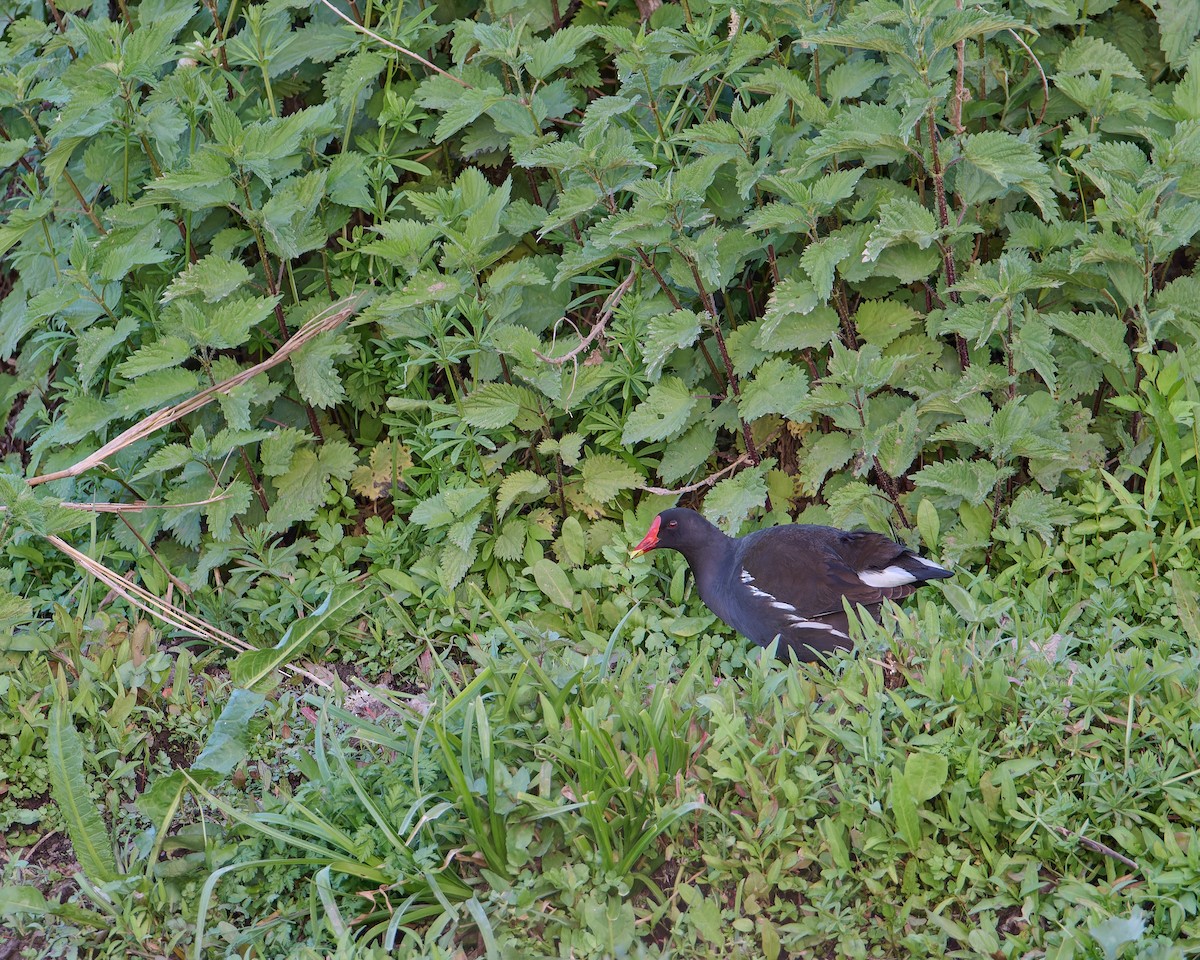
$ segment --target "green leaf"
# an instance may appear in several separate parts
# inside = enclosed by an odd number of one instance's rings
[[[235,689],[219,715],[200,753],[192,763],[191,771],[206,770],[227,776],[244,760],[253,744],[249,723],[267,702],[266,696],[248,689]]]
[[[946,758],[939,754],[916,752],[908,754],[905,764],[903,778],[913,800],[919,804],[930,800],[941,792],[947,780],[949,766]]]
[[[935,215],[922,205],[906,197],[893,197],[884,203],[880,209],[879,220],[872,229],[863,254],[863,262],[875,261],[886,248],[901,242],[913,242],[921,249],[927,249],[937,238],[940,233]]]
[[[1167,60],[1172,67],[1179,68],[1186,62],[1193,45],[1200,34],[1200,6],[1190,0],[1157,0],[1156,17],[1159,27],[1160,46]]]
[[[915,852],[920,845],[922,834],[922,825],[917,804],[912,795],[906,777],[900,774],[898,770],[893,770],[891,781],[890,798],[891,810],[896,823],[897,831],[910,850]]]
[[[356,348],[349,338],[337,331],[329,331],[314,338],[293,354],[291,360],[297,388],[302,398],[311,406],[324,409],[332,407],[346,398],[346,392],[335,365],[338,358],[356,354]]]
[[[229,535],[234,518],[241,515],[249,508],[252,501],[252,491],[248,482],[236,480],[227,485],[219,500],[205,506],[204,510],[211,535],[218,540],[225,540]]]
[[[328,593],[323,602],[309,614],[293,622],[273,648],[243,652],[229,665],[230,678],[236,686],[253,691],[274,686],[275,672],[307,651],[318,632],[336,629],[357,614],[365,600],[365,593],[358,585],[350,583],[336,587]],[[253,698],[247,698],[245,703],[246,710],[253,706]],[[214,762],[218,762],[220,755],[214,755]]]
[[[529,389],[505,383],[491,383],[485,385],[463,401],[463,420],[472,426],[482,429],[498,429],[511,425],[525,414],[524,421],[526,425],[531,426],[537,423],[538,400]],[[534,422],[529,423],[531,416]]]
[[[848,238],[836,235],[827,237],[806,247],[800,259],[800,263],[809,275],[817,295],[821,301],[827,301],[832,291],[835,269],[854,249]]]
[[[278,494],[268,513],[268,522],[274,530],[282,530],[296,522],[312,519],[330,492],[329,480],[349,480],[357,464],[354,449],[345,441],[328,441],[315,451],[306,448],[295,453],[288,471],[274,480]]]
[[[181,337],[171,335],[151,342],[141,347],[115,368],[116,373],[123,379],[133,380],[145,374],[179,365],[191,356],[192,346]]]
[[[1053,328],[1088,348],[1091,352],[1123,373],[1132,373],[1133,368],[1131,351],[1125,342],[1126,327],[1120,319],[1108,314],[1093,311],[1084,313],[1049,313],[1041,315]]]
[[[506,476],[501,483],[497,499],[497,519],[501,519],[518,498],[532,500],[539,498],[549,491],[549,481],[530,470],[520,470]]]
[[[980,505],[991,495],[997,483],[1012,473],[1012,468],[1002,469],[987,461],[976,460],[972,461],[954,459],[928,465],[914,475],[913,480],[919,489],[923,487],[942,491],[950,495],[952,505],[963,500],[974,505]]]
[[[672,438],[678,435],[686,425],[697,401],[692,392],[678,376],[665,377],[651,389],[646,399],[640,403],[627,419],[623,432],[621,442],[626,445],[648,440],[659,441]]]
[[[674,351],[692,346],[700,335],[701,329],[701,316],[691,310],[679,310],[669,314],[662,314],[655,316],[649,321],[642,350],[648,377],[653,380],[660,376],[665,363]]]
[[[742,420],[749,422],[770,414],[779,414],[791,419],[800,419],[808,391],[808,376],[801,368],[781,358],[772,358],[763,363],[754,373],[753,377],[743,383],[741,396],[738,402],[739,414]]]
[[[599,503],[606,503],[614,499],[624,490],[636,487],[641,484],[641,476],[634,468],[610,454],[593,454],[585,459],[580,469],[584,493],[589,497]]]
[[[1129,918],[1112,917],[1094,926],[1089,926],[1088,932],[1104,952],[1105,960],[1117,960],[1128,944],[1140,941],[1145,933],[1147,925],[1140,907],[1134,907]]]
[[[706,463],[712,455],[715,448],[716,438],[716,428],[712,424],[702,421],[692,425],[683,435],[671,441],[665,446],[658,469],[658,475],[666,483],[672,483],[692,473]]]
[[[535,563],[531,569],[535,580],[542,593],[555,604],[570,610],[575,608],[576,597],[566,573],[558,564],[546,557]]]
[[[855,326],[863,340],[882,349],[910,330],[917,320],[917,314],[910,306],[891,300],[868,300],[861,303],[855,315]]]
[[[54,699],[51,705],[46,733],[46,758],[50,789],[71,841],[72,852],[82,871],[93,884],[104,884],[116,880],[118,875],[111,839],[99,810],[92,800],[83,769],[84,749],[70,713],[70,703],[64,675],[59,673],[54,684]]]
[[[1052,222],[1058,219],[1058,212],[1054,201],[1053,186],[1048,169],[1041,159],[1040,151],[1035,145],[1006,132],[988,131],[963,137],[963,160],[986,174],[1003,187],[1017,186],[1038,204],[1044,218]]]
[[[184,296],[199,295],[205,302],[213,303],[223,299],[250,280],[249,271],[240,260],[231,260],[211,254],[189,265],[182,273],[178,274],[162,295],[161,300],[165,303]]]
[[[736,534],[750,514],[764,505],[767,497],[766,464],[761,464],[755,467],[747,468],[735,476],[721,481],[715,485],[705,498],[703,508],[704,515],[711,521],[719,524],[724,520],[726,529],[731,533]]]

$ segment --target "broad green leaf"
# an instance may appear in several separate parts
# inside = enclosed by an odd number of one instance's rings
[[[497,429],[506,427],[521,419],[526,426],[536,424],[539,405],[536,397],[529,389],[505,383],[491,383],[485,385],[463,401],[463,419],[470,425],[483,429]]]
[[[336,368],[338,358],[350,356],[356,352],[355,347],[348,337],[336,330],[319,335],[307,343],[292,355],[291,360],[297,388],[305,402],[316,408],[326,409],[336,405],[346,398],[346,393],[341,377]]]
[[[571,586],[568,576],[558,564],[547,558],[543,558],[533,565],[532,572],[538,587],[547,598],[557,605],[569,610],[574,609],[576,602],[576,596]]]
[[[660,375],[664,365],[674,351],[692,346],[700,335],[701,329],[701,319],[699,314],[689,310],[679,310],[669,314],[661,314],[652,318],[649,322],[643,348],[643,353],[648,377],[653,381]]]
[[[249,692],[272,686],[275,672],[306,652],[318,633],[339,627],[354,616],[365,601],[364,591],[356,584],[351,583],[336,587],[328,593],[322,603],[309,614],[293,622],[274,647],[241,653],[229,666],[230,676],[233,683]],[[258,708],[251,694],[237,705],[236,713]],[[226,763],[231,758],[225,755],[226,746],[214,747],[213,763]]]
[[[924,206],[906,197],[893,197],[881,207],[878,221],[872,229],[863,254],[863,262],[875,261],[885,249],[901,242],[915,243],[920,249],[928,248],[937,238],[940,232],[934,214]]]
[[[987,461],[980,460],[970,461],[954,459],[939,463],[929,464],[912,477],[917,487],[943,491],[950,496],[951,505],[963,500],[974,505],[980,505],[990,496],[998,483],[1013,472],[1011,468],[1002,469]]]
[[[638,472],[625,462],[610,454],[593,454],[584,459],[580,470],[585,494],[599,503],[607,503],[614,499],[624,490],[638,486],[642,479]]]
[[[1109,314],[1092,311],[1084,313],[1049,313],[1041,315],[1054,329],[1083,345],[1101,359],[1127,374],[1132,372],[1132,355],[1125,343],[1126,327],[1120,319]]]
[[[939,794],[946,783],[949,767],[947,759],[943,755],[924,752],[915,752],[908,755],[905,762],[903,778],[913,800],[919,804],[926,802]]]
[[[890,796],[891,810],[898,832],[910,850],[915,852],[920,845],[922,837],[922,824],[917,804],[913,797],[906,777],[900,774],[898,770],[892,770]]]
[[[160,299],[165,303],[183,296],[200,295],[205,302],[214,303],[227,297],[250,279],[250,273],[241,261],[225,259],[211,254],[191,264],[171,282]]]
[[[867,300],[860,304],[854,319],[856,329],[863,340],[882,349],[911,329],[917,319],[917,313],[906,305],[892,300]]]
[[[731,534],[736,534],[750,514],[765,504],[767,493],[764,464],[745,470],[716,484],[704,499],[703,513],[710,521],[723,525]]]
[[[253,743],[249,723],[266,703],[266,697],[249,689],[235,689],[219,715],[200,753],[192,763],[191,770],[207,770],[227,775],[246,757]]]
[[[631,444],[646,441],[659,441],[672,438],[678,435],[686,425],[697,401],[693,393],[680,378],[672,376],[664,378],[652,387],[648,395],[631,414],[626,422],[622,436],[621,444]]]
[[[500,486],[497,498],[497,518],[501,519],[512,505],[519,499],[535,500],[549,491],[549,481],[530,470],[519,470],[505,477]]]
[[[739,414],[742,420],[750,422],[768,414],[780,414],[790,419],[800,419],[808,393],[808,374],[800,367],[781,358],[772,358],[763,363],[748,380],[743,381],[741,397],[738,402]]]

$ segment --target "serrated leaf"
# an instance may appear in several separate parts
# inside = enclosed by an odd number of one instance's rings
[[[1040,151],[1035,145],[1006,132],[996,131],[981,132],[963,137],[963,159],[993,179],[1003,187],[1017,186],[1038,204],[1044,218],[1051,221],[1058,220],[1058,212],[1054,203],[1053,186],[1048,169],[1041,159]]]
[[[346,336],[336,331],[330,331],[319,335],[295,352],[291,359],[297,388],[305,402],[314,407],[325,409],[334,406],[346,398],[346,393],[335,365],[337,359],[354,354],[355,347]]]
[[[356,459],[353,447],[342,441],[327,441],[316,450],[302,449],[293,456],[289,469],[274,481],[278,494],[268,514],[268,521],[273,529],[281,530],[296,522],[310,520],[325,501],[331,479],[348,480],[355,468]]]
[[[703,505],[703,513],[711,522],[722,524],[732,534],[736,534],[750,514],[764,505],[767,497],[767,489],[764,464],[744,470],[733,477],[723,480],[716,484],[705,498]]]
[[[1132,372],[1132,355],[1125,341],[1126,326],[1120,319],[1108,314],[1093,311],[1082,313],[1050,313],[1041,315],[1054,329],[1080,343],[1101,359],[1125,373]]]
[[[645,441],[659,441],[672,438],[680,433],[686,424],[697,401],[692,392],[680,378],[672,376],[663,379],[651,389],[647,397],[628,417],[622,435],[622,444],[630,444]]]
[[[987,461],[980,460],[968,461],[956,459],[928,465],[914,475],[913,480],[917,487],[938,490],[950,495],[954,502],[965,501],[973,505],[980,505],[991,495],[997,483],[1012,473],[1011,468],[1002,469]]]
[[[757,368],[751,378],[743,382],[741,396],[738,402],[739,415],[743,421],[750,422],[768,414],[779,414],[791,419],[798,419],[808,394],[808,375],[799,367],[782,358],[771,358]]]
[[[633,467],[611,454],[593,454],[585,459],[580,469],[584,493],[593,500],[601,504],[607,503],[614,499],[624,490],[633,488],[641,484],[641,477]]]
[[[670,484],[695,471],[707,462],[714,452],[716,441],[716,429],[712,424],[702,421],[693,425],[681,436],[671,441],[665,446],[658,470],[658,474],[663,481]]]
[[[933,212],[907,197],[893,197],[884,203],[880,210],[879,219],[872,229],[862,257],[864,263],[876,260],[885,249],[901,242],[915,243],[920,249],[926,249],[936,240],[940,232]]]
[[[836,235],[827,237],[806,247],[800,259],[801,266],[805,269],[820,300],[827,301],[832,291],[836,266],[852,252],[853,247],[848,238]]]
[[[409,448],[394,439],[386,439],[376,444],[371,450],[368,463],[357,467],[351,477],[351,485],[353,490],[362,497],[372,500],[378,500],[389,495],[396,486],[403,486],[402,473],[413,466],[412,456]]]
[[[651,318],[647,326],[646,337],[642,349],[648,377],[653,380],[659,377],[666,361],[674,351],[692,346],[700,335],[701,329],[701,317],[691,310],[679,310],[669,314],[661,314]]]
[[[224,540],[228,538],[234,518],[241,515],[249,508],[252,501],[252,491],[249,484],[240,480],[235,480],[226,486],[219,499],[205,506],[204,510],[211,535],[217,540]]]
[[[183,296],[200,295],[205,302],[213,303],[223,299],[250,280],[249,271],[241,261],[228,259],[211,254],[191,264],[173,280],[161,296],[161,302],[166,303]]]
[[[192,346],[181,337],[170,335],[151,342],[141,347],[115,368],[117,374],[123,379],[133,380],[145,374],[178,365],[191,356]]]
[[[530,470],[521,470],[506,476],[501,483],[497,499],[497,518],[501,519],[512,505],[520,498],[533,500],[549,492],[549,481]]]
[[[538,408],[536,397],[528,389],[505,383],[491,383],[485,385],[463,401],[463,420],[472,426],[482,429],[499,429],[513,424],[523,413],[535,416]]]
[[[80,383],[85,388],[91,385],[98,369],[116,347],[127,341],[130,335],[140,327],[135,317],[124,317],[112,326],[92,326],[77,337],[76,365]]]
[[[862,302],[854,317],[856,329],[863,340],[882,349],[910,330],[917,320],[917,313],[906,305],[892,300],[867,301]]]

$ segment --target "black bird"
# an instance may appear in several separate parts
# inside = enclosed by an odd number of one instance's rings
[[[826,526],[793,524],[764,529],[739,538],[731,537],[691,509],[675,508],[661,512],[631,553],[632,557],[657,548],[671,548],[683,554],[694,574],[701,599],[724,622],[760,646],[766,646],[779,636],[778,657],[812,661],[835,648],[852,646],[843,599],[865,607],[877,618],[883,601],[906,597],[927,581],[952,577],[953,573],[884,536],[870,532],[849,532]]]

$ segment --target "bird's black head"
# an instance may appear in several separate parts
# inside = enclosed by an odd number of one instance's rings
[[[631,550],[631,556],[638,556],[652,549],[665,548],[678,550],[687,556],[691,550],[711,541],[713,537],[721,535],[719,529],[695,511],[684,508],[673,508],[661,512],[652,522],[646,536]]]

